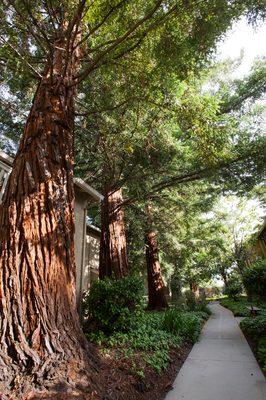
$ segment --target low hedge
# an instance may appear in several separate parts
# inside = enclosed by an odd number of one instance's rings
[[[233,312],[234,316],[238,316],[243,317],[249,316],[250,312],[246,307],[250,305],[245,298],[238,298],[235,300],[229,298],[225,298],[220,301],[220,304],[226,308]]]
[[[266,311],[265,314],[260,315],[256,317],[248,317],[241,321],[240,326],[244,333],[253,340],[256,344],[256,348],[255,350],[263,371],[266,372]]]

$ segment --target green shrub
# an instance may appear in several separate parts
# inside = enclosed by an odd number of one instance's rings
[[[259,315],[256,317],[248,317],[241,321],[240,326],[242,330],[246,332],[250,335],[254,337],[258,337],[265,336],[266,338],[266,315]]]
[[[266,371],[266,337],[264,337],[260,339],[258,345],[258,356],[260,363],[261,361],[262,369],[265,373]]]
[[[234,316],[236,316],[245,317],[250,315],[250,311],[246,308],[249,304],[246,299],[242,299],[241,297],[234,300],[233,300],[229,298],[222,299],[220,302],[221,305],[227,308],[231,311],[233,312]]]
[[[197,311],[191,312],[196,315],[200,318],[201,318],[202,321],[206,321],[209,317],[211,313],[211,311],[207,308],[206,307],[207,312],[203,311]]]
[[[263,259],[259,260],[249,268],[245,271],[244,275],[243,280],[244,285],[250,295],[261,299],[266,300],[266,289],[265,291],[266,285],[266,259]]]
[[[210,309],[207,307],[207,303],[204,301],[199,301],[201,302],[197,302],[197,303],[194,310],[196,312],[201,312],[205,314],[207,314],[208,317],[211,313]]]
[[[234,277],[229,278],[224,290],[224,294],[236,301],[238,294],[239,296],[242,292],[242,284],[239,278],[234,276]]]
[[[257,342],[257,355],[262,367],[263,371],[266,371],[266,313],[255,317],[248,317],[241,321],[240,326],[243,331],[250,337]]]
[[[187,312],[183,313],[178,310],[173,308],[165,312],[163,323],[163,329],[169,332],[171,332],[184,338],[185,340],[195,342],[198,338],[201,328],[202,317],[196,313],[191,313]]]
[[[186,290],[184,294],[185,296],[187,308],[190,311],[194,311],[196,307],[196,298],[194,294],[191,290]]]
[[[146,312],[142,311],[133,313],[131,321],[134,327],[129,332],[121,332],[117,331],[110,335],[107,335],[103,332],[89,333],[85,334],[88,340],[95,342],[99,345],[112,348],[119,348],[121,355],[126,358],[130,358],[132,362],[132,370],[136,375],[141,376],[145,371],[145,366],[141,370],[134,361],[134,354],[141,352],[144,365],[147,364],[153,367],[155,371],[159,372],[166,367],[169,361],[169,353],[170,347],[179,347],[182,341],[180,336],[164,330],[163,327],[164,312]]]
[[[200,311],[210,315],[211,313],[207,306],[207,302],[205,298],[205,297],[202,296],[198,299],[197,299],[192,291],[189,290],[185,292],[186,305],[183,309],[183,310],[188,311]]]
[[[115,331],[126,331],[131,328],[133,311],[141,308],[144,290],[141,278],[134,276],[130,276],[118,280],[106,279],[93,282],[90,290],[84,301],[84,308],[85,314],[88,318],[91,326],[97,327],[95,328],[106,333],[111,333]]]

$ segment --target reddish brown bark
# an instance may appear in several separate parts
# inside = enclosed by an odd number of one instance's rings
[[[124,209],[118,206],[123,202],[122,192],[121,188],[115,191],[111,191],[106,193],[101,205],[101,231],[100,254],[100,258],[99,275],[100,279],[113,276],[117,279],[125,277],[128,273],[128,265],[127,248],[124,217]]]
[[[158,249],[157,242],[157,235],[154,231],[150,231],[145,234],[146,256],[147,271],[148,283],[148,308],[152,310],[161,309],[168,307],[166,296],[166,288],[163,281],[159,259]]]
[[[197,284],[193,281],[191,281],[189,285],[190,287],[190,291],[194,294],[195,298],[198,298],[199,296],[199,288],[198,284]]]
[[[3,396],[12,389],[12,398],[23,399],[27,393],[41,383],[52,385],[77,379],[75,375],[83,369],[92,370],[94,359],[82,332],[76,309],[74,244],[73,137],[75,86],[72,78],[77,70],[78,49],[73,53],[66,68],[63,47],[65,43],[63,39],[55,47],[52,65],[47,65],[45,75],[38,87],[14,164],[0,211],[0,310],[1,314],[0,391]],[[87,376],[87,386],[91,385]]]
[[[157,240],[157,235],[153,228],[152,207],[149,202],[146,207],[147,223],[148,228],[145,234],[146,261],[147,270],[148,290],[148,309],[155,310],[163,309],[169,306],[167,301],[166,294],[167,289],[164,284],[159,260],[159,254]]]

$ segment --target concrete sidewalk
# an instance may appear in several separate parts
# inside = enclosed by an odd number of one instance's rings
[[[167,395],[165,400],[266,400],[266,380],[260,369],[254,356],[232,313],[228,310],[218,304],[213,303],[210,307],[213,314],[206,324],[202,332],[199,342],[194,345],[188,357],[173,384],[174,388]]]

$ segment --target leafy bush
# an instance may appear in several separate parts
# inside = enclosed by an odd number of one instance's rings
[[[265,313],[256,317],[248,317],[241,321],[240,326],[244,333],[250,337],[257,342],[257,350],[256,348],[257,355],[262,367],[263,371],[266,371],[266,311]]]
[[[211,313],[211,311],[207,308],[206,307],[207,312],[203,311],[199,311],[201,310],[192,312],[191,313],[195,314],[200,318],[201,318],[202,321],[206,321],[209,317]]]
[[[266,300],[266,289],[265,291],[266,285],[266,259],[263,259],[259,260],[244,272],[243,282],[245,287],[252,296],[260,298]]]
[[[202,315],[195,313],[191,313],[187,312],[183,313],[178,310],[173,308],[166,311],[164,316],[163,325],[163,329],[169,332],[173,333],[182,337],[186,340],[194,342],[197,340],[201,329]]]
[[[131,327],[132,321],[132,312],[140,308],[141,308],[144,290],[141,278],[134,276],[130,276],[119,280],[106,279],[93,282],[90,290],[84,301],[84,308],[85,314],[89,319],[90,325],[96,325],[97,329],[106,333],[111,333],[115,331],[128,331]]]
[[[266,337],[264,337],[260,339],[258,345],[258,356],[259,360],[261,363],[263,371],[266,372]]]
[[[229,298],[225,298],[220,301],[220,304],[228,309],[233,312],[234,316],[238,316],[245,317],[250,315],[250,311],[246,308],[249,304],[245,298],[238,298],[234,300],[233,300]]]
[[[169,351],[171,347],[179,347],[183,340],[194,342],[198,338],[203,320],[208,318],[207,314],[203,312],[183,312],[177,309],[171,309],[164,312],[146,312],[143,310],[139,310],[132,313],[130,324],[132,328],[128,331],[116,331],[111,334],[107,334],[102,331],[86,333],[87,338],[91,341],[95,342],[102,347],[105,352],[109,349],[119,352],[119,356],[130,360],[132,367],[132,372],[142,378],[148,365],[151,366],[157,373],[166,367],[169,361]]]
[[[234,300],[227,298],[221,300],[220,303],[223,306],[227,308],[233,312],[234,316],[237,316],[246,317],[250,316],[250,310],[247,308],[251,306],[251,305],[255,306],[259,306],[262,310],[266,310],[266,303],[260,302],[249,302],[246,297],[242,296],[241,296]]]
[[[199,303],[198,301],[194,310],[195,312],[199,313],[201,312],[208,316],[212,313],[211,312],[209,308],[207,307],[207,303],[204,301],[200,301]]]
[[[190,311],[195,311],[196,305],[196,298],[194,294],[191,290],[188,290],[184,292],[185,296],[187,308]]]
[[[250,335],[254,337],[266,336],[266,315],[260,315],[256,317],[248,317],[241,321],[240,325],[241,329],[246,332]]]
[[[201,296],[198,300],[195,296],[194,293],[189,290],[185,292],[186,304],[185,310],[188,311],[204,312],[205,314],[210,315],[211,313],[207,306],[207,302],[205,298],[206,297]]]
[[[233,299],[236,301],[238,294],[239,296],[242,292],[242,284],[239,279],[239,278],[234,276],[234,277],[229,278],[224,290],[224,294]]]
[[[86,335],[89,340],[95,342],[99,345],[106,346],[112,348],[119,348],[122,355],[126,358],[131,358],[132,364],[132,369],[136,374],[140,376],[144,373],[146,364],[152,366],[157,372],[166,367],[169,361],[169,353],[170,347],[179,347],[182,341],[179,335],[168,332],[163,329],[163,324],[164,312],[147,312],[141,311],[133,313],[131,322],[134,328],[127,332],[115,332],[111,335],[104,334],[104,332],[88,333]],[[141,358],[144,364],[143,369],[137,368],[138,363],[134,361],[134,355],[140,352],[142,354]]]

